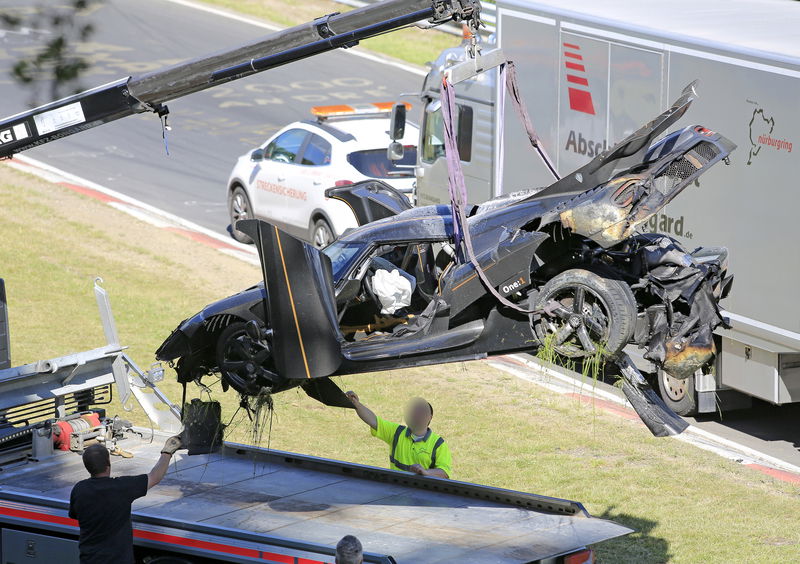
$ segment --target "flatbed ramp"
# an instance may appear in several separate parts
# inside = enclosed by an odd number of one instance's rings
[[[227,443],[219,453],[208,455],[177,454],[163,482],[133,504],[135,544],[153,546],[161,542],[180,546],[186,554],[212,554],[242,562],[332,562],[335,543],[346,534],[355,534],[363,543],[369,562],[427,563],[440,562],[481,563],[532,562],[632,532],[616,523],[590,517],[580,503],[454,481],[424,478],[378,468]],[[65,451],[47,460],[0,471],[0,519],[20,526],[37,511],[54,528],[75,534],[74,521],[65,518],[71,487],[87,475],[79,455]],[[158,455],[164,438],[158,435],[150,442],[148,429],[144,439],[132,438],[119,444],[135,456],[129,459],[112,457],[112,476],[148,473]]]

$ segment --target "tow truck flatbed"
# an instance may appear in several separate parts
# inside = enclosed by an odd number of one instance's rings
[[[134,543],[138,560],[161,564],[221,562],[291,564],[332,564],[337,541],[346,534],[356,535],[365,546],[364,563],[537,563],[592,562],[586,546],[630,533],[630,529],[610,521],[591,517],[578,502],[280,451],[226,442],[215,453],[189,455],[187,451],[177,452],[163,481],[132,505]],[[158,458],[165,438],[179,431],[182,413],[156,385],[163,373],[158,367],[142,372],[120,345],[108,295],[97,279],[94,290],[107,343],[104,347],[0,370],[0,564],[78,564],[78,522],[68,517],[69,498],[73,485],[88,476],[78,453],[94,441],[105,440],[134,455],[130,458],[112,457],[112,476],[148,473]],[[157,428],[126,428],[130,424],[112,417],[87,425],[82,418],[95,405],[109,405],[114,389],[123,406],[134,398]],[[0,299],[0,325],[7,325],[5,302]],[[0,297],[5,288],[0,278]]]
[[[443,562],[480,563],[537,562],[631,532],[627,527],[590,516],[581,503],[448,480],[416,476],[379,468],[230,443],[225,443],[220,452],[208,455],[177,454],[164,481],[133,505],[134,538],[136,546],[234,562],[332,562],[335,543],[346,534],[355,534],[366,547],[365,562]],[[76,539],[76,522],[66,517],[71,486],[87,476],[79,455],[62,451],[42,462],[32,462],[0,471],[0,524],[27,529],[44,529]],[[112,476],[148,473],[158,456],[164,437],[158,431],[150,443],[151,429],[139,429],[145,438],[132,437],[119,444],[135,456],[129,459],[113,457]]]

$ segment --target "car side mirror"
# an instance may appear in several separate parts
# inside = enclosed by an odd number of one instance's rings
[[[407,110],[406,105],[402,103],[398,103],[393,106],[391,115],[389,132],[390,138],[394,141],[400,140],[404,137],[406,121],[406,114]]]
[[[404,147],[401,142],[394,141],[388,146],[387,153],[387,158],[391,161],[398,161],[402,159],[404,155]]]
[[[352,279],[347,279],[344,283],[336,298],[337,304],[341,305],[357,297],[361,288],[361,281],[356,278]]]
[[[250,160],[253,161],[260,161],[264,159],[265,151],[262,147],[253,151],[250,156]]]

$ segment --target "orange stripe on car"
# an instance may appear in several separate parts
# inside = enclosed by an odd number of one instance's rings
[[[290,282],[289,279],[281,241],[280,232],[277,227],[272,226],[276,234],[279,252],[287,286],[292,311],[304,366],[308,378],[311,378],[310,372],[301,332]]]

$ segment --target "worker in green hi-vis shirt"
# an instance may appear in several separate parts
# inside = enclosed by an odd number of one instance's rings
[[[358,394],[349,390],[346,394],[353,404],[359,416],[371,429],[371,434],[390,445],[389,468],[406,471],[425,476],[444,478],[450,478],[452,474],[452,460],[449,447],[442,437],[431,431],[429,426],[433,415],[433,409],[430,403],[421,398],[414,398],[408,404],[405,415],[406,425],[387,421],[379,417],[359,400]]]

